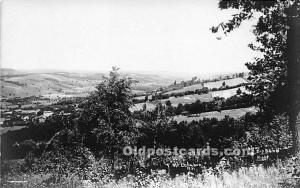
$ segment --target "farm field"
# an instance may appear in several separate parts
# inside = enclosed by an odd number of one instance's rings
[[[257,109],[254,107],[251,107],[247,108],[242,108],[238,109],[224,110],[220,112],[216,111],[202,113],[200,114],[196,114],[192,116],[184,116],[182,115],[174,116],[174,120],[178,122],[185,121],[189,122],[194,121],[198,121],[203,119],[204,118],[215,118],[219,120],[224,118],[226,116],[232,117],[232,118],[236,119],[244,115],[248,112],[253,113],[257,112]]]
[[[145,103],[138,103],[136,104],[132,107],[131,107],[130,111],[138,111],[142,109],[143,109],[143,107]],[[150,111],[155,109],[155,104],[154,103],[146,102],[146,104],[147,110],[151,110]]]
[[[198,89],[202,89],[203,87],[203,85],[201,84],[197,84],[193,85],[184,87],[181,89],[179,89],[167,92],[164,94],[171,94],[182,93],[188,91],[194,91]]]
[[[237,90],[240,88],[242,92],[246,92],[246,88],[243,86],[241,87],[231,89],[216,91],[210,92],[210,93],[212,97],[212,98],[217,97],[221,97],[227,99],[225,98],[229,98],[235,95],[236,95]]]
[[[169,99],[172,105],[173,106],[178,106],[179,103],[184,104],[190,104],[196,102],[198,100],[200,100],[202,102],[208,102],[213,100],[213,98],[211,94],[209,93],[207,94],[203,94],[201,95],[197,94],[187,95],[180,97],[171,97],[168,99],[161,100],[161,102],[164,104]]]

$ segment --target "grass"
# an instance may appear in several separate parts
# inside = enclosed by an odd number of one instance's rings
[[[143,107],[145,103],[139,103],[135,104],[132,108],[129,109],[132,111],[138,111],[142,109],[143,109]],[[156,106],[154,106],[156,105],[150,102],[146,102],[146,106],[147,108],[145,109],[152,111],[150,110],[154,110]]]
[[[194,91],[198,89],[202,89],[203,88],[202,84],[194,84],[196,85],[187,86],[180,89],[175,90],[164,93],[166,94],[181,93],[183,93],[187,91]]]
[[[273,166],[267,167],[253,165],[249,167],[242,167],[233,171],[225,170],[221,168],[209,169],[205,170],[202,174],[195,175],[191,173],[178,175],[174,178],[172,178],[164,171],[154,171],[148,175],[141,173],[135,176],[129,175],[118,181],[114,180],[110,180],[106,183],[102,184],[88,180],[80,180],[71,176],[66,180],[57,184],[48,184],[49,174],[23,174],[13,177],[9,177],[9,181],[7,181],[1,186],[5,188],[8,187],[20,188],[31,187],[54,187],[58,188],[62,187],[77,188],[90,188],[94,187],[117,188],[145,187],[152,188],[160,187],[161,188],[194,188],[198,187],[205,188],[279,188],[283,187],[285,188],[300,187],[300,182],[298,178],[296,178],[290,172],[296,168],[289,169],[289,162],[283,162]]]
[[[134,182],[125,179],[117,183],[115,182],[109,184],[103,187],[117,187],[115,188],[135,187],[141,185],[141,187],[145,187],[154,188],[158,187],[163,188],[194,188],[198,187],[205,188],[268,188],[291,187],[297,187],[297,184],[291,176],[283,171],[279,168],[272,166],[274,167],[265,168],[261,166],[254,166],[247,168],[240,168],[239,170],[231,172],[226,172],[226,171],[219,175],[216,175],[210,171],[208,171],[203,174],[195,176],[192,174],[187,174],[178,176],[173,179],[163,175],[159,175],[150,177],[145,179],[146,183],[144,185],[142,181]]]
[[[240,88],[242,92],[247,92],[245,87],[240,87],[231,89],[216,91],[210,92],[212,96],[212,98],[217,97],[229,98],[235,95],[236,95],[238,89]]]
[[[184,104],[190,104],[196,102],[198,100],[200,100],[202,102],[209,102],[213,100],[212,95],[210,94],[203,94],[201,95],[197,94],[193,94],[191,95],[187,95],[180,97],[171,97],[167,99],[161,100],[162,103],[165,103],[165,101],[170,100],[171,104],[174,106],[178,106],[179,103]]]

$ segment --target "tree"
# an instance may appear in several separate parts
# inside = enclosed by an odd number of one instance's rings
[[[238,95],[242,94],[242,92],[240,88],[238,88],[236,92],[237,96]]]
[[[223,81],[222,86],[222,88],[225,88],[226,87],[226,83],[227,82]]]
[[[95,138],[96,143],[92,142],[89,144],[95,145],[95,149],[101,150],[103,154],[111,160],[111,166],[113,171],[114,169],[115,156],[122,153],[122,147],[130,145],[135,141],[135,122],[129,109],[133,105],[132,98],[131,86],[133,82],[130,78],[122,77],[120,75],[117,68],[113,67],[113,70],[110,72],[109,77],[104,77],[104,80],[97,86],[95,91],[88,97],[84,106],[84,110],[81,121],[81,131],[86,133],[87,136],[85,140],[88,142],[91,138]]]
[[[180,115],[183,111],[183,104],[181,103],[179,103],[177,107],[176,109],[175,107],[175,113],[176,115]]]
[[[171,101],[170,100],[166,100],[165,103],[165,104],[167,107],[171,106]]]
[[[236,14],[226,23],[221,23],[217,26],[211,28],[212,32],[217,32],[221,27],[225,34],[240,26],[243,21],[252,18],[256,11],[261,13],[255,27],[254,32],[256,39],[256,44],[249,44],[250,48],[263,53],[263,58],[256,58],[254,62],[246,64],[250,72],[250,78],[252,85],[247,87],[255,97],[257,106],[269,113],[277,113],[283,111],[288,112],[290,124],[290,128],[293,134],[293,142],[294,154],[300,156],[300,121],[297,121],[297,117],[300,107],[299,101],[300,91],[300,64],[299,60],[300,48],[300,4],[299,0],[279,1],[254,1],[248,0],[236,1],[221,0],[218,6],[222,9],[232,8],[241,10]]]
[[[143,105],[142,111],[146,111],[147,107],[147,105],[146,101]]]
[[[192,84],[194,84],[197,79],[197,76],[193,77],[192,76],[191,83]]]
[[[40,116],[44,114],[44,111],[43,110],[39,110],[37,113],[37,116]]]

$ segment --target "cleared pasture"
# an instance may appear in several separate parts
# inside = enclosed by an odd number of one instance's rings
[[[167,92],[164,94],[169,94],[182,93],[188,91],[194,91],[198,89],[202,89],[203,87],[203,85],[201,84],[194,84],[196,85],[187,86],[180,89],[175,90]]]
[[[168,100],[170,100],[170,101],[173,107],[174,106],[178,106],[179,103],[184,104],[190,104],[196,102],[198,100],[200,100],[202,102],[208,102],[213,100],[213,98],[211,94],[209,93],[207,94],[203,94],[201,95],[197,94],[187,95],[180,97],[171,97],[168,99],[161,100],[162,103],[164,103]]]
[[[238,89],[240,88],[242,92],[246,92],[246,88],[243,86],[241,87],[231,89],[216,91],[210,92],[210,93],[212,96],[212,98],[217,97],[222,97],[226,99],[227,98],[229,98],[235,95],[236,95]]]

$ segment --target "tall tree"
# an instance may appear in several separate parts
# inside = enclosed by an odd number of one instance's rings
[[[254,33],[256,37],[256,42],[249,45],[251,49],[262,52],[263,58],[256,58],[254,62],[246,64],[250,71],[250,77],[252,84],[248,88],[255,97],[257,105],[262,109],[267,112],[275,113],[281,111],[288,112],[290,125],[293,135],[293,143],[294,153],[300,157],[300,121],[296,119],[300,108],[299,102],[300,90],[300,60],[299,62],[300,48],[300,1],[296,0],[280,1],[281,0],[267,1],[237,0],[221,0],[218,6],[222,9],[227,9],[229,8],[238,9],[239,13],[232,16],[232,19],[225,23],[221,23],[217,26],[211,28],[213,32],[217,32],[221,27],[225,35],[241,25],[242,22],[251,18],[255,15],[259,15],[258,21],[255,26]]]
[[[95,146],[96,149],[100,149],[104,155],[110,159],[112,164],[112,169],[114,169],[115,156],[121,153],[124,146],[131,145],[135,140],[135,122],[129,109],[133,105],[132,98],[131,86],[133,82],[130,78],[123,77],[117,72],[119,71],[114,66],[108,77],[104,77],[104,80],[97,86],[95,91],[89,96],[84,106],[84,111],[81,120],[81,131],[87,135],[86,140],[88,143],[89,138],[95,138],[97,142],[92,142]]]

